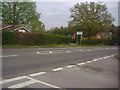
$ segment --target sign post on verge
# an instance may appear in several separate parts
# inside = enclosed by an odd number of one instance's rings
[[[76,36],[77,34],[76,39],[76,44],[77,42],[81,45],[81,37],[83,34],[83,32],[81,31],[77,31]],[[78,38],[80,41],[78,42]]]

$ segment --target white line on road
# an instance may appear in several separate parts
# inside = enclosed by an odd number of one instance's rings
[[[0,84],[4,84],[7,83],[18,80],[27,78],[27,76],[21,76],[19,77],[13,78],[0,81]]]
[[[94,59],[91,61],[96,61],[101,60],[99,58],[98,59]],[[101,57],[101,59],[102,59],[102,58]]]
[[[30,77],[26,76],[28,80],[29,79],[31,80],[29,81],[28,81],[14,85],[13,85],[7,88],[21,88],[35,83],[39,83],[43,84],[47,86],[49,86],[53,88],[62,88],[55,85],[44,82]]]
[[[53,54],[52,50],[51,52],[50,50],[49,53]]]
[[[91,63],[93,61],[86,61],[86,63]]]
[[[35,80],[39,83],[43,84],[47,86],[49,86],[53,88],[61,88],[61,87],[51,84],[38,80],[30,77],[27,77],[28,79]]]
[[[7,88],[21,88],[27,86],[31,84],[36,83],[39,81],[37,80],[33,80],[35,79],[28,81],[14,85],[13,85]]]
[[[14,57],[19,55],[7,55],[5,56],[0,56],[1,57]]]
[[[79,63],[76,65],[83,65],[87,63],[82,62],[84,63]]]
[[[54,69],[51,70],[55,71],[59,71],[63,69],[64,68],[58,68]]]
[[[75,65],[70,65],[65,67],[72,68],[70,67],[75,67]]]
[[[28,75],[30,76],[34,76],[46,74],[46,72],[38,72],[40,73],[35,73]]]
[[[67,50],[68,53],[72,52],[68,50]]]
[[[50,51],[39,51],[35,53],[43,55],[48,54],[52,54],[52,52]]]

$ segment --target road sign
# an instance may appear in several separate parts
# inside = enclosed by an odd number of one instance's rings
[[[77,31],[77,35],[83,35],[83,32],[81,31]]]

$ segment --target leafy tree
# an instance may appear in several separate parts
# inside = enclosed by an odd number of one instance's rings
[[[39,22],[40,15],[37,11],[36,13],[36,3],[34,2],[2,2],[2,21],[3,23],[13,25],[13,29],[15,25],[24,24],[28,23],[26,24],[30,25],[28,24],[36,21],[37,21],[37,25],[39,25],[39,27],[43,27],[41,26],[42,24],[40,20]],[[33,28],[34,27],[36,26],[32,24]]]
[[[42,22],[37,19],[33,19],[35,20],[32,20],[26,23],[25,26],[31,30],[33,32],[38,32],[45,31],[45,26]]]
[[[61,35],[65,35],[64,36],[68,35],[67,28],[62,26],[60,28],[56,27],[51,29],[47,31],[49,33]]]
[[[70,9],[71,13],[71,18],[73,19],[69,22],[69,26],[73,26],[79,28],[77,29],[84,32],[84,36],[86,36],[89,40],[90,38],[90,37],[94,36],[96,33],[106,31],[104,30],[108,30],[108,29],[111,25],[114,20],[114,17],[113,19],[111,15],[107,10],[107,8],[105,4],[100,3],[90,2],[91,3],[85,2],[87,3],[79,3],[81,4],[77,3],[73,8]]]

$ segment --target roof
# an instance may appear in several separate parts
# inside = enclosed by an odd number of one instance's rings
[[[3,24],[0,26],[2,26],[1,30],[11,30],[12,29],[12,25],[7,24]],[[26,28],[22,26],[15,26],[13,30],[16,31],[20,29],[23,29],[27,31],[28,32],[29,32],[31,31]]]

